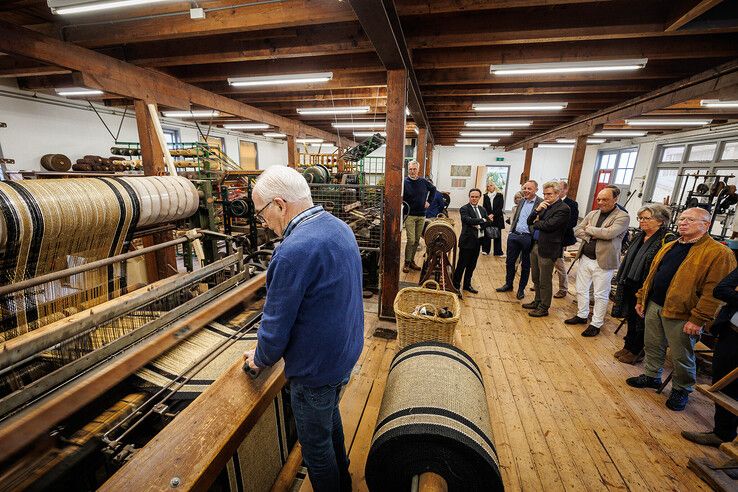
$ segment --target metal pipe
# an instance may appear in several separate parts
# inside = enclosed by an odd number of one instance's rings
[[[165,224],[163,225],[157,226],[149,228],[136,229],[133,234],[133,238],[138,238],[153,234],[175,230],[176,226],[173,224]]]
[[[138,250],[95,261],[90,263],[51,273],[23,281],[0,287],[0,296],[8,294],[73,275],[113,264],[122,261],[183,243],[191,240],[186,237],[180,238],[155,245]],[[191,238],[197,239],[202,237],[202,233],[198,233]]]

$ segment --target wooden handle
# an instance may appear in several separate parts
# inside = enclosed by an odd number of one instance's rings
[[[437,474],[432,472],[427,472],[419,475],[418,488],[418,492],[448,492],[448,487],[444,478]]]

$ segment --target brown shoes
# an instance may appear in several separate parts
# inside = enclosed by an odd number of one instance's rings
[[[635,354],[631,352],[626,350],[624,353],[617,357],[620,362],[632,365],[634,365],[643,360],[644,356],[643,350],[639,354]]]
[[[410,262],[408,265],[411,270],[420,271],[421,269],[421,267],[417,266],[414,262]]]
[[[565,298],[568,292],[563,290],[560,290],[554,294],[553,297],[558,299],[559,298]]]
[[[624,348],[614,353],[614,357],[617,359],[619,359],[619,357],[629,352],[627,349]]]
[[[404,273],[408,273],[410,269],[409,263],[407,262],[405,262],[403,266],[402,270]]]

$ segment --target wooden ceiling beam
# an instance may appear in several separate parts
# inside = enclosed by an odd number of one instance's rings
[[[285,133],[297,136],[306,135],[318,137],[330,141],[336,141],[335,135],[313,128],[297,121],[278,116],[234,100],[207,91],[160,72],[135,66],[75,45],[57,40],[12,24],[0,22],[0,51],[23,56],[43,62],[56,64],[80,73],[79,80],[86,87],[101,89],[112,93],[182,109],[188,109],[193,105],[205,107],[236,116],[266,123],[281,129]]]
[[[638,116],[651,111],[663,108],[710,93],[727,89],[733,90],[738,84],[738,59],[712,69],[684,79],[643,95],[564,124],[529,138],[523,139],[507,147],[507,151],[519,148],[528,147],[543,141],[590,134],[599,126],[615,121]]]
[[[462,97],[477,96],[508,96],[513,97],[547,95],[552,95],[559,99],[569,94],[573,94],[640,93],[653,89],[653,84],[643,81],[636,83],[616,83],[582,84],[571,83],[564,85],[546,85],[539,82],[532,86],[528,83],[515,87],[496,86],[491,88],[487,85],[472,88],[462,87],[432,87],[424,89],[424,98],[458,96]]]
[[[521,84],[534,85],[540,83],[592,82],[609,81],[621,81],[626,77],[628,81],[653,79],[664,80],[684,78],[695,70],[687,71],[685,66],[678,66],[668,69],[656,69],[647,66],[646,68],[623,75],[623,73],[607,72],[572,74],[560,74],[528,76],[497,76],[490,74],[489,67],[481,67],[459,68],[452,70],[424,69],[417,71],[418,79],[421,86],[425,90],[427,86],[441,85],[508,84]]]
[[[354,100],[361,99],[379,99],[381,100],[386,98],[386,89],[369,88],[371,89],[351,89],[328,91],[297,92],[285,94],[254,95],[243,101],[253,104],[275,102],[285,102],[306,103],[332,101],[340,102],[341,105],[354,105]]]
[[[669,32],[674,32],[701,15],[722,2],[722,0],[674,0],[663,30]]]
[[[460,10],[467,11],[497,10],[501,9],[535,7],[549,7],[554,4],[575,4],[592,3],[605,4],[613,0],[496,0],[492,1],[488,0],[396,0],[397,8],[398,13],[402,16],[416,15],[437,14],[456,12]]]

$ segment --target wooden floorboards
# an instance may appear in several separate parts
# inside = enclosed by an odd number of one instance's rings
[[[633,367],[619,362],[611,355],[622,346],[623,330],[615,336],[617,321],[608,317],[600,335],[594,338],[580,337],[583,325],[567,326],[562,321],[576,312],[573,295],[554,300],[549,318],[531,319],[512,293],[497,293],[494,289],[504,283],[505,258],[481,256],[474,277],[474,286],[481,292],[463,297],[461,318],[455,339],[456,344],[475,359],[483,373],[495,442],[506,490],[711,490],[686,466],[689,458],[716,460],[720,456],[716,450],[695,445],[680,437],[680,430],[707,430],[712,426],[713,405],[705,396],[694,392],[687,410],[673,413],[664,406],[670,387],[660,394],[627,386],[624,379],[642,372],[642,363]],[[389,365],[396,350],[396,343],[371,336],[377,321],[375,299],[366,302],[365,347],[341,403],[341,407],[355,490],[366,490],[363,471],[381,401]],[[401,281],[417,282],[418,272],[401,275]],[[528,291],[524,302],[532,300],[532,292]],[[306,480],[300,490],[311,490]],[[574,292],[572,276],[569,292]]]

